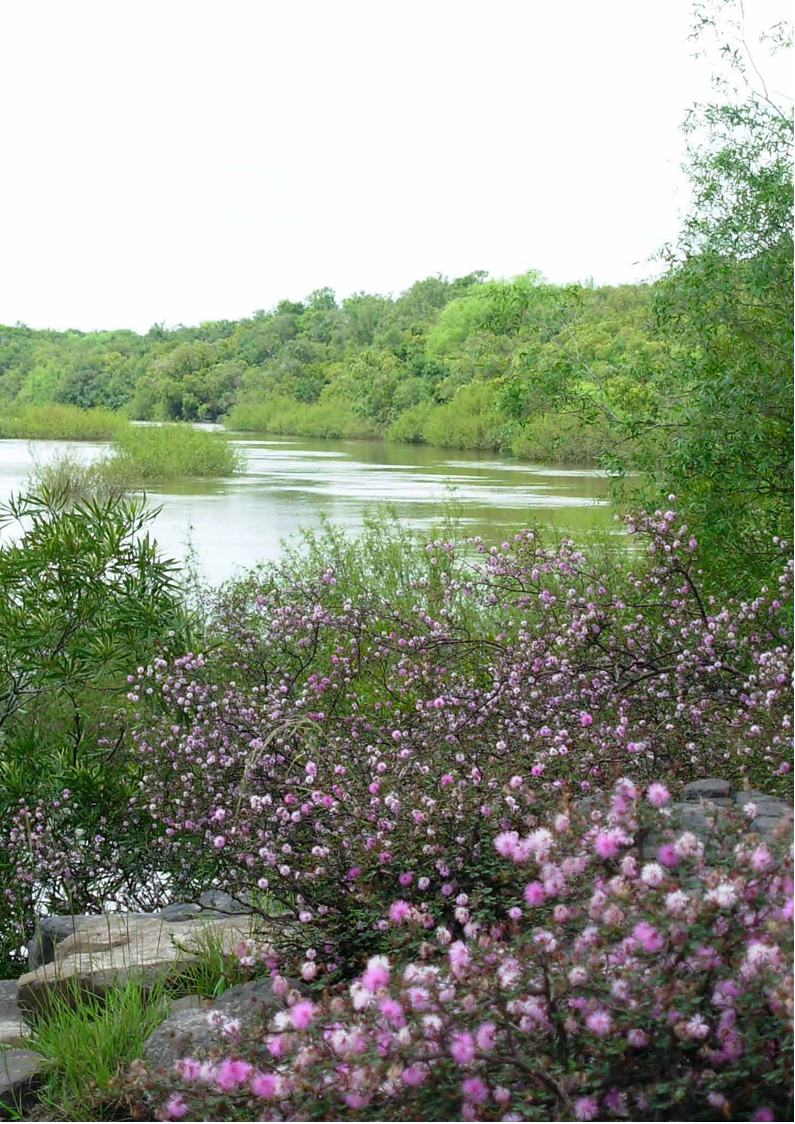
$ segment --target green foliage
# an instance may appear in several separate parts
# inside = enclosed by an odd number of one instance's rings
[[[130,426],[118,434],[114,442],[117,463],[113,468],[124,477],[146,481],[164,478],[232,475],[240,466],[238,454],[224,433],[199,429],[187,425],[165,424],[153,426]]]
[[[105,408],[84,409],[70,405],[50,403],[42,405],[17,405],[12,409],[7,407],[0,414],[0,438],[103,441],[111,440],[127,427],[128,423],[122,416]]]
[[[126,985],[112,987],[100,998],[74,988],[51,998],[46,1013],[37,1019],[27,1046],[42,1056],[45,1064],[45,1077],[37,1095],[39,1111],[46,1112],[46,1120],[111,1120],[119,1118],[118,1095],[112,1084],[141,1053],[144,1041],[168,1014],[169,1004],[163,986],[156,985],[144,991],[139,983],[131,979]]]
[[[154,516],[141,502],[114,496],[74,500],[65,487],[59,492],[45,488],[14,498],[0,508],[0,529],[5,534],[0,550],[0,817],[4,817],[23,800],[56,799],[68,788],[82,811],[82,831],[112,840],[115,818],[123,819],[134,780],[126,772],[124,719],[120,712],[129,674],[173,643],[181,647],[190,641],[190,625],[180,602],[175,563],[162,559],[147,530]],[[12,900],[4,898],[0,904],[0,925],[6,946],[8,934],[21,919]],[[71,887],[72,900],[59,903],[70,911],[81,910],[87,887]],[[131,876],[135,855],[119,855],[117,875],[121,882]],[[0,878],[8,858],[0,850]]]

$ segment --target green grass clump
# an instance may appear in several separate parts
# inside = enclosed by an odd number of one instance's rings
[[[129,422],[124,416],[104,408],[82,409],[71,405],[50,403],[42,405],[28,405],[16,406],[0,414],[0,438],[102,441],[111,440],[129,427]]]
[[[51,998],[46,1011],[37,1018],[26,1046],[41,1055],[45,1064],[44,1080],[38,1094],[39,1107],[47,1112],[46,1120],[118,1120],[119,1106],[111,1085],[141,1053],[144,1041],[169,1013],[169,1002],[163,987],[156,985],[145,990],[133,979],[125,984],[110,988],[101,998],[82,992],[76,983],[70,993]]]
[[[231,475],[240,469],[240,456],[224,433],[198,429],[188,425],[175,423],[152,426],[130,426],[117,435],[113,443],[116,453],[114,470],[121,478],[142,481],[155,479],[185,477],[221,477]]]

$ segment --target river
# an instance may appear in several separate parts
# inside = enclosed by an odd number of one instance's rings
[[[213,480],[189,479],[165,481],[147,491],[153,504],[163,507],[154,524],[154,534],[165,554],[182,560],[192,546],[203,578],[217,584],[241,568],[279,557],[282,540],[318,523],[323,516],[353,532],[361,525],[365,511],[383,503],[391,506],[404,522],[428,532],[452,505],[467,533],[498,541],[511,530],[537,521],[581,540],[596,531],[616,531],[607,495],[608,481],[601,470],[574,466],[540,466],[491,453],[466,452],[377,441],[331,441],[234,435],[246,461],[244,471],[233,477]],[[107,446],[81,442],[0,440],[0,502],[23,487],[36,461],[42,464],[68,449],[86,460],[109,451]]]

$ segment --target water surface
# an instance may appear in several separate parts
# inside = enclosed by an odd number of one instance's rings
[[[377,441],[330,441],[234,435],[244,457],[244,471],[234,477],[210,480],[186,479],[159,482],[147,491],[153,503],[163,507],[154,524],[154,534],[166,554],[184,559],[190,544],[197,555],[202,576],[217,583],[241,568],[279,557],[282,540],[318,523],[322,515],[353,532],[360,527],[366,510],[387,503],[409,526],[430,531],[452,504],[466,533],[497,541],[519,527],[541,522],[581,540],[594,531],[616,529],[607,495],[608,482],[602,470],[573,466],[539,466],[490,453],[470,453]],[[43,463],[67,450],[87,460],[109,451],[105,445],[75,442],[1,440],[0,445],[0,501],[22,488],[36,461]]]

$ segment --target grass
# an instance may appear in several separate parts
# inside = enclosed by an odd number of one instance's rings
[[[116,453],[114,471],[123,477],[144,482],[156,479],[184,477],[220,477],[232,475],[241,468],[240,456],[226,435],[217,431],[201,430],[185,424],[174,423],[152,426],[129,426],[116,435],[113,444]]]
[[[43,1081],[37,1093],[39,1109],[47,1113],[43,1118],[51,1121],[102,1120],[119,1119],[119,1104],[111,1083],[141,1054],[145,1039],[168,1014],[169,1004],[164,987],[156,985],[144,991],[136,981],[130,980],[126,984],[111,988],[101,997],[91,996],[74,988],[74,993],[52,998],[46,1013],[36,1020],[26,1047],[40,1054],[46,1063]]]
[[[129,422],[125,417],[110,410],[99,408],[85,410],[71,405],[50,403],[45,405],[24,405],[11,408],[0,408],[0,438],[62,440],[109,441],[129,427]]]

